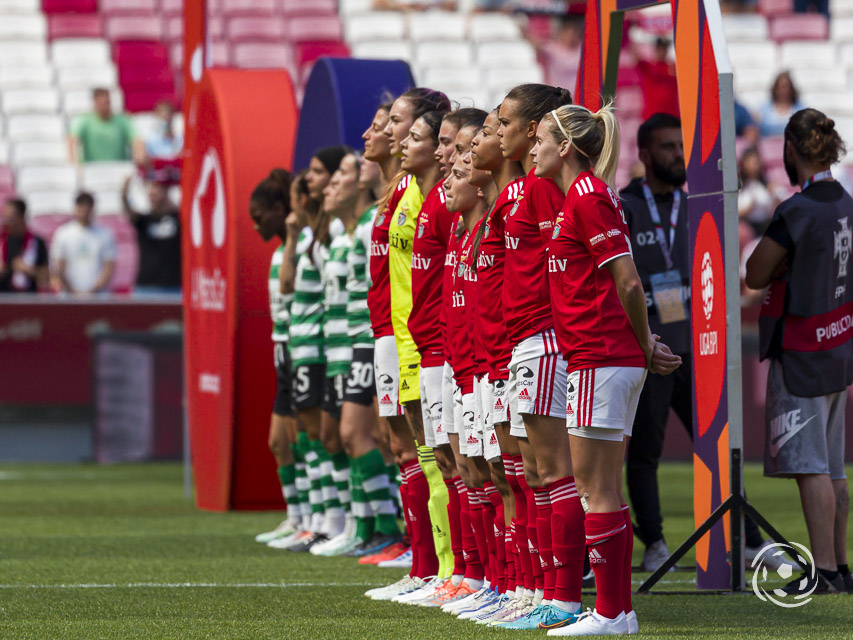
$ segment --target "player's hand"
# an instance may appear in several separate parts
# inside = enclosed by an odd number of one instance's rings
[[[299,215],[295,211],[291,211],[287,217],[285,223],[288,235],[292,235],[295,239],[301,230],[300,223]]]
[[[789,267],[787,255],[776,267],[771,275],[771,281],[781,279],[787,272]]]
[[[658,341],[658,336],[655,341],[650,371],[662,375],[668,375],[674,372],[682,363],[681,357],[673,354],[668,346]]]

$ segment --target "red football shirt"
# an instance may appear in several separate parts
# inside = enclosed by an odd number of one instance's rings
[[[464,394],[473,393],[474,357],[474,349],[468,321],[465,296],[465,280],[468,276],[467,263],[472,244],[473,235],[466,230],[458,241],[458,252],[457,265],[452,274],[451,300],[447,315],[447,330],[449,338],[450,354],[450,362],[453,369],[454,379]]]
[[[555,217],[563,202],[564,196],[553,180],[537,178],[532,169],[524,181],[523,196],[510,210],[505,220],[504,231],[505,249],[504,280],[502,294],[504,320],[511,345],[515,346],[523,340],[553,326],[547,268],[547,250]]]
[[[389,255],[389,229],[392,215],[411,180],[411,175],[406,175],[397,186],[385,210],[377,215],[371,235],[370,260],[370,274],[372,282],[368,295],[368,305],[374,338],[394,335],[391,317],[390,294]]]
[[[605,264],[619,256],[632,255],[628,227],[618,198],[605,183],[588,172],[580,174],[569,189],[565,202],[556,220],[550,245],[548,262],[554,322],[558,345],[567,362],[569,372],[586,368],[617,366],[645,368],[645,358],[618,295],[616,284]]]
[[[408,328],[421,356],[421,367],[443,366],[445,361],[443,336],[444,328],[441,315],[442,291],[445,258],[452,225],[457,214],[449,212],[446,207],[445,193],[439,182],[426,196],[419,215],[412,250],[412,293],[413,305],[408,321]]]
[[[489,216],[485,221],[486,227],[480,243],[477,264],[478,299],[492,302],[475,305],[479,322],[476,335],[482,339],[477,342],[484,352],[481,356],[487,364],[490,381],[508,379],[508,368],[512,352],[508,337],[502,307],[494,302],[501,300],[504,277],[505,247],[504,232],[504,221],[508,213],[520,195],[523,187],[524,179],[520,178],[508,184],[499,195]]]
[[[444,267],[442,279],[442,287],[441,324],[443,329],[445,361],[452,365],[452,352],[451,337],[448,322],[448,317],[452,302],[453,278],[458,262],[459,249],[465,236],[457,236],[455,231],[461,224],[461,214],[454,213],[444,263]]]
[[[475,259],[473,248],[475,240],[486,219],[485,215],[477,223],[471,233],[471,238],[465,250],[464,257],[464,263],[465,273],[463,285],[466,309],[466,330],[467,334],[473,342],[473,358],[474,374],[478,379],[489,372],[488,359],[483,338],[482,323],[478,309],[480,305],[480,295],[477,271],[473,268]]]

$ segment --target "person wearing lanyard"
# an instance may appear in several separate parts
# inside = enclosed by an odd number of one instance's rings
[[[682,187],[686,178],[680,119],[660,112],[652,116],[641,125],[637,133],[639,157],[645,168],[645,178],[637,178],[619,193],[630,231],[634,261],[643,284],[651,330],[682,359],[683,365],[670,376],[648,374],[640,399],[628,450],[626,476],[630,499],[637,521],[639,537],[646,547],[642,565],[643,570],[655,571],[669,555],[663,535],[656,469],[662,453],[665,430],[670,408],[674,409],[685,429],[692,435],[691,374],[691,338],[688,312],[689,274],[687,219],[687,197]]]

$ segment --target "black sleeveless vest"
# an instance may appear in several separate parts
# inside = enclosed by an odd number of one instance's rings
[[[778,206],[775,215],[783,220],[794,244],[794,251],[788,255],[789,269],[783,278],[772,283],[762,307],[759,328],[761,358],[773,357],[781,359],[786,387],[796,396],[815,397],[842,391],[853,382],[853,265],[851,258],[853,247],[853,199],[845,191],[840,199],[828,202],[814,199],[803,193],[796,194]]]

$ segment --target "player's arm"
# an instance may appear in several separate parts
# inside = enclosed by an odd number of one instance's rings
[[[771,281],[781,276],[787,268],[788,249],[766,234],[759,242],[748,260],[746,265],[745,284],[751,289],[761,290],[770,285]]]
[[[93,288],[93,292],[99,292],[105,289],[109,283],[115,270],[115,259],[105,261]]]
[[[74,292],[66,277],[66,260],[63,258],[58,258],[54,261],[53,278],[53,285],[56,290],[67,292]]]
[[[125,181],[122,188],[121,194],[123,209],[131,224],[136,224],[140,217],[140,214],[132,206],[128,196],[129,188],[132,177],[128,177]]]
[[[287,217],[285,222],[287,231],[287,236],[285,242],[282,263],[280,270],[280,292],[284,295],[289,295],[294,293],[296,268],[297,262],[296,247],[301,229],[297,212],[293,211]]]

